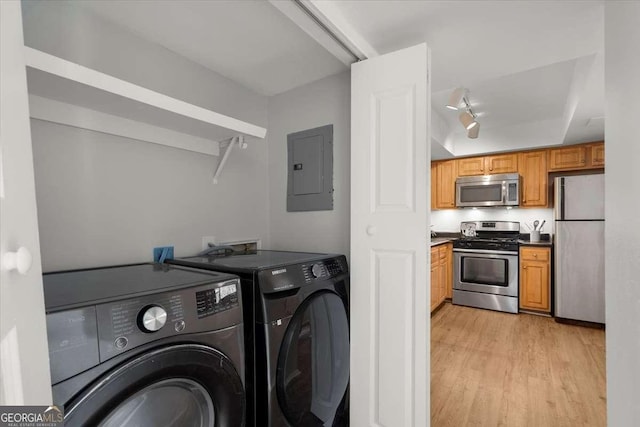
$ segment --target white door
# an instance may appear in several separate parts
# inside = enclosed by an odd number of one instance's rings
[[[25,64],[23,54],[23,39],[20,1],[0,1],[0,224],[0,405],[40,405],[51,404],[50,378],[38,232],[32,150],[29,119]],[[29,253],[33,259],[29,266]]]
[[[427,233],[430,216],[427,202],[430,198],[429,147],[430,99],[428,49],[425,43],[352,65],[351,148],[351,374],[350,393],[352,426],[427,426],[429,422],[429,265]]]

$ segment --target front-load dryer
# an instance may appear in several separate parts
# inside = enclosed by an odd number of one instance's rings
[[[245,425],[244,358],[241,292],[237,275],[199,271],[162,264],[133,265],[44,274],[44,284],[47,328],[54,403],[65,407],[65,426],[143,427],[172,426],[199,426],[236,427]]]
[[[214,271],[220,271],[240,275],[245,318],[247,377],[248,423],[260,427],[276,427],[347,426],[349,421],[348,402],[349,368],[349,274],[346,258],[342,255],[259,250],[218,255],[189,257],[166,261],[171,263]]]

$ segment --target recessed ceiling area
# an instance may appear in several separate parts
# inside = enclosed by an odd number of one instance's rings
[[[330,2],[346,22],[380,54],[425,42],[431,48],[432,89],[432,158],[441,158],[591,141],[604,139],[604,120],[588,120],[604,116],[603,29],[604,12],[603,1],[386,1],[342,0]],[[470,101],[481,125],[478,139],[468,139],[455,114],[444,108],[450,93],[458,86],[470,88]]]
[[[575,60],[571,60],[501,77],[485,80],[478,82],[469,82],[468,87],[470,91],[467,97],[483,128],[506,126],[532,121],[539,121],[556,118],[562,115],[570,88],[575,66]],[[432,93],[433,108],[446,119],[451,128],[458,128],[458,112],[445,108],[451,90],[446,90]]]

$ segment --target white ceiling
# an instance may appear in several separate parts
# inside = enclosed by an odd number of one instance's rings
[[[601,50],[603,45],[603,6],[601,1],[395,1],[340,0],[333,2],[352,26],[381,54],[426,41],[432,52],[432,88],[435,92],[465,84],[470,81],[479,81],[519,72],[594,53]]]
[[[427,41],[431,51],[433,113],[448,125],[448,133],[438,129],[437,135],[446,135],[436,140],[446,151],[432,145],[433,158],[502,151],[604,139],[604,120],[588,120],[604,116],[604,85],[602,53],[604,49],[603,26],[603,1],[388,1],[331,1],[344,20],[378,52],[382,54]],[[458,86],[470,88],[470,100],[481,124],[480,137],[475,140],[468,139],[454,112],[443,108],[451,91]]]
[[[349,25],[349,34],[382,54],[426,41],[432,52],[432,80],[434,124],[433,158],[529,148],[604,139],[603,1],[471,1],[309,0],[321,9],[331,8],[333,24]],[[266,1],[138,1],[82,2],[83,6],[95,13],[264,95],[277,94],[348,69],[343,64],[271,3]],[[457,115],[443,108],[449,93],[458,85],[470,88],[470,100],[481,124],[480,138],[469,141],[457,119]]]
[[[267,96],[277,94],[339,72],[348,70],[346,66],[328,52],[269,3],[265,1],[193,1],[189,0],[137,1],[86,1],[78,3],[92,12],[137,34],[148,40],[161,45],[251,89]]]

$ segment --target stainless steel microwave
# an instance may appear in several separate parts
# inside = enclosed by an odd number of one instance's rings
[[[508,206],[518,206],[520,199],[520,177],[518,173],[512,174],[504,174],[461,177],[456,180],[456,207],[485,207]]]

